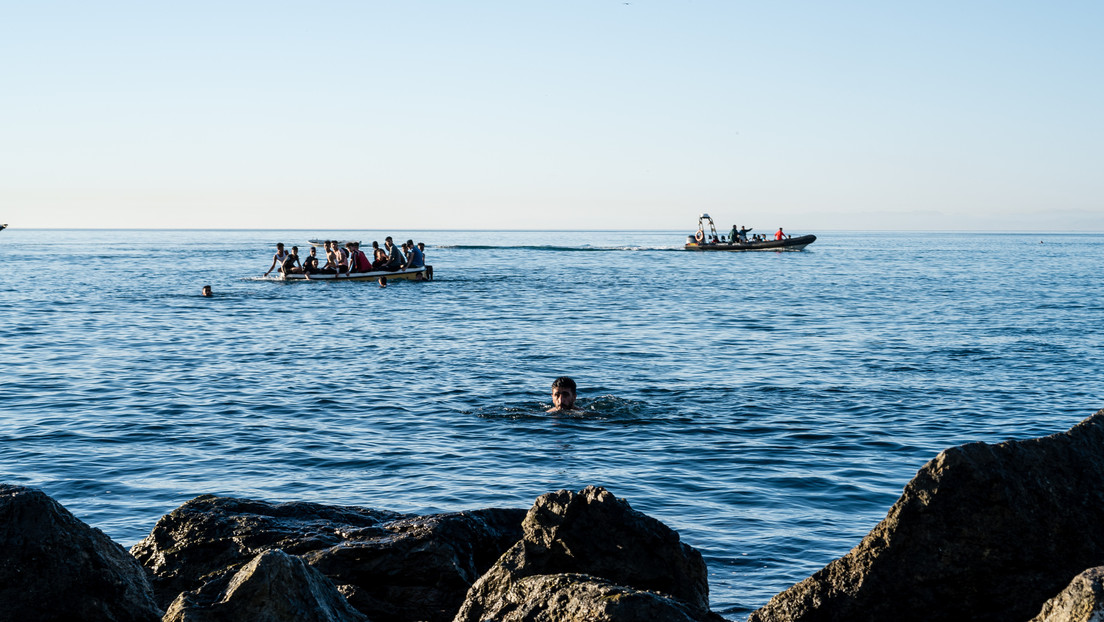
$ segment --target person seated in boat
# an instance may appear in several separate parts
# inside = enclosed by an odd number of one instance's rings
[[[335,249],[336,243],[327,239],[324,243],[324,248],[327,260],[323,267],[319,269],[319,273],[330,275],[337,274],[337,257]]]
[[[783,229],[780,227],[776,233],[775,236],[775,240],[783,240],[785,236],[784,232],[783,234]]]
[[[553,382],[551,394],[553,406],[545,412],[551,413],[555,412],[574,411],[578,410],[575,406],[577,386],[575,382],[569,377],[564,376],[556,378]]]
[[[333,243],[337,267],[337,274],[339,275],[348,273],[350,269],[350,253],[346,248],[341,246],[339,242],[335,240]]]
[[[290,274],[302,273],[302,267],[298,255],[298,246],[293,246],[287,258],[283,262],[280,268],[280,273],[285,275]]]
[[[381,270],[387,262],[387,255],[383,249],[381,249],[377,241],[372,241],[373,253],[372,270]]]
[[[423,266],[425,262],[425,246],[423,242],[418,242],[417,245],[418,249],[421,254],[423,262]]]
[[[312,245],[310,249],[307,257],[303,259],[301,266],[302,273],[308,276],[319,272],[318,260],[316,247]]]
[[[392,272],[400,270],[404,264],[404,259],[400,252],[399,248],[394,245],[391,235],[385,238],[385,247],[387,254],[387,262],[381,269]]]
[[[406,244],[407,250],[405,266],[407,268],[420,268],[424,266],[424,257],[421,250],[416,246],[414,244],[412,240],[408,240]]]
[[[267,277],[272,270],[276,268],[277,265],[282,265],[283,261],[287,258],[288,254],[284,249],[284,244],[281,242],[276,245],[277,250],[273,257],[272,263],[269,269],[262,275]]]
[[[343,252],[345,261],[346,273],[348,274],[356,271],[354,246],[352,242],[346,242],[344,246],[339,249]]]
[[[352,272],[363,273],[371,270],[371,264],[366,255],[359,247],[359,242],[354,242],[351,249],[352,255],[351,266]]]

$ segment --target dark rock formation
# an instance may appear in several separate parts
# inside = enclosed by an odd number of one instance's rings
[[[152,590],[141,567],[126,551],[100,531],[82,523],[55,501],[40,491],[23,487],[0,484],[0,618],[7,620],[67,620],[141,622],[160,620],[161,613],[154,601]]]
[[[476,622],[482,620],[666,620],[709,619],[706,567],[699,552],[679,541],[678,534],[656,520],[631,509],[627,503],[601,488],[589,487],[578,493],[563,491],[542,495],[528,512],[523,523],[524,536],[471,588],[455,622]]]
[[[1104,566],[1087,570],[1078,575],[1061,593],[1045,603],[1039,615],[1029,622],[1098,622],[1104,619]]]
[[[329,578],[354,606],[376,622],[450,619],[462,602],[467,588],[512,544],[520,538],[523,510],[493,509],[417,517],[352,507],[337,507],[306,503],[270,503],[201,495],[162,518],[148,537],[130,551],[149,570],[158,600],[166,606],[182,592],[197,590],[207,581],[236,570],[264,551],[277,549],[298,556]]]
[[[198,590],[183,593],[170,605],[163,622],[236,622],[240,621],[289,622],[367,622],[368,618],[352,607],[325,576],[308,566],[301,559],[278,550],[269,550],[259,555],[235,573],[226,572],[223,578],[210,581]]]
[[[851,552],[779,595],[749,617],[749,622],[864,621],[994,621],[1027,620],[1082,570],[1104,564],[1104,453],[1104,410],[1066,432],[1042,438],[996,444],[974,443],[946,450],[922,468],[886,516]]]
[[[652,592],[642,591],[618,585],[587,575],[565,573],[523,577],[509,583],[504,592],[497,594],[494,600],[486,603],[478,618],[471,617],[471,612],[463,612],[457,620],[492,620],[500,622],[697,622],[702,618],[691,613],[689,608],[675,600]]]

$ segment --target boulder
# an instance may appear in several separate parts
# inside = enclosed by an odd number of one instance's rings
[[[6,620],[71,620],[137,622],[152,622],[162,618],[142,566],[121,547],[99,530],[91,527],[76,518],[58,503],[40,491],[18,486],[0,484],[0,617]]]
[[[368,618],[352,607],[327,578],[297,557],[275,549],[261,553],[235,573],[225,573],[225,578],[210,581],[198,590],[181,593],[170,606],[164,618],[164,622],[234,622],[246,620],[253,622],[367,622]]]
[[[1104,563],[1104,485],[1104,411],[1100,411],[1066,432],[1041,438],[995,444],[973,443],[945,450],[921,469],[886,516],[852,551],[774,598],[748,618],[750,622],[850,621],[883,620],[939,622],[955,620],[1000,621],[1029,619],[1078,572]]]
[[[701,618],[691,613],[686,606],[673,599],[654,593],[616,585],[604,580],[586,575],[565,573],[549,575],[538,575],[520,578],[510,583],[505,592],[500,594],[482,610],[479,619],[500,622],[697,622]]]
[[[195,591],[207,582],[239,568],[264,551],[279,550],[298,556],[331,580],[352,605],[376,622],[450,619],[464,599],[465,591],[507,548],[521,537],[521,521],[525,510],[493,509],[425,516],[416,516],[352,507],[328,506],[310,503],[271,503],[206,495],[193,499],[160,519],[150,535],[131,549],[150,573],[157,598],[165,607],[184,591]]]
[[[472,586],[455,622],[474,622],[509,615],[528,620],[581,620],[589,617],[573,617],[572,611],[605,611],[621,602],[624,612],[667,611],[672,615],[651,619],[666,620],[709,618],[707,570],[699,552],[680,541],[678,534],[655,519],[638,512],[603,488],[589,487],[578,493],[561,491],[540,496],[521,523],[525,536],[500,558],[491,569]]]
[[[1080,574],[1059,594],[1045,603],[1040,614],[1029,622],[1098,622],[1104,619],[1104,566],[1086,570]]]

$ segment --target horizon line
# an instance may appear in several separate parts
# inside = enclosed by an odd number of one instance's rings
[[[380,228],[319,228],[305,229],[295,228],[177,227],[14,227],[7,225],[4,230],[39,231],[204,231],[217,232],[240,231],[271,231],[275,232],[290,231],[300,232],[321,231],[340,231],[351,232],[369,231],[376,232],[390,230],[428,232],[501,232],[505,233],[542,232],[584,233],[593,232],[642,232],[667,233],[684,231],[689,229],[667,229],[661,228],[647,229],[625,228],[612,229],[608,228],[590,229],[553,229],[531,228],[516,229],[494,228],[452,228],[430,229],[408,229],[400,227]],[[878,229],[824,228],[819,231],[867,233],[999,233],[1089,235],[1104,233],[1098,230],[1072,231],[1067,228],[1059,229],[1044,229],[1038,228],[1029,230],[1017,229]]]

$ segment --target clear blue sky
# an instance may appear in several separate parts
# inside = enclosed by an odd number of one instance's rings
[[[729,224],[788,229],[1104,230],[1104,2],[764,2],[679,0],[299,2],[43,2],[7,2],[0,13],[0,221],[21,227],[376,228],[693,228],[702,210]]]

